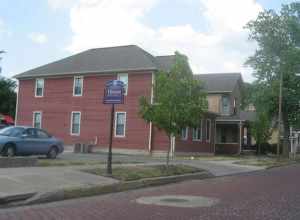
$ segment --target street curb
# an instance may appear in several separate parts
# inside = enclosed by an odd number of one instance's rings
[[[166,184],[179,182],[189,180],[213,178],[215,176],[210,173],[206,171],[181,175],[161,177],[140,179],[141,180],[121,182],[109,185],[98,185],[83,187],[69,188],[58,190],[53,192],[39,193],[26,200],[19,202],[6,204],[9,206],[20,206],[52,202],[77,198],[84,197],[100,195],[138,189],[153,186],[165,185]]]
[[[26,200],[32,197],[37,193],[34,192],[30,192],[32,193],[27,193],[12,195],[0,197],[0,206],[4,205],[9,203],[16,202],[24,200]]]

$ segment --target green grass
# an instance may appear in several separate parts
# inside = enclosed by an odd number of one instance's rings
[[[166,165],[157,165],[153,166],[138,166],[118,167],[114,167],[112,177],[122,181],[130,181],[142,179],[146,178],[159,177],[176,175],[180,175],[190,173],[194,173],[199,172],[204,170],[202,170],[194,167],[183,165],[170,165],[167,169]],[[104,169],[96,168],[98,169],[93,169],[85,170],[83,171],[97,175],[105,176],[106,174],[106,170]]]
[[[244,156],[239,155],[233,156],[229,156],[225,155],[219,156],[220,155],[216,156],[177,156],[176,159],[191,160],[196,160],[213,161],[219,161],[234,160],[238,160],[243,159]]]

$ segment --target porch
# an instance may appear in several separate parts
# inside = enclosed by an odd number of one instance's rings
[[[215,136],[216,144],[215,143],[216,148],[215,153],[218,154],[239,154],[243,152],[250,151],[254,151],[254,153],[256,149],[252,147],[254,147],[250,131],[250,122],[255,120],[257,114],[253,111],[242,111],[234,115],[225,116],[221,116],[217,117],[216,122],[216,132]]]

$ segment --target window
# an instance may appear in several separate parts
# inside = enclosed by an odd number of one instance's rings
[[[206,141],[209,142],[210,142],[211,128],[211,121],[212,120],[208,119],[206,121]]]
[[[40,112],[34,112],[33,115],[33,127],[36,128],[41,128],[42,126],[41,122],[42,120],[42,113]]]
[[[118,80],[122,81],[125,85],[125,94],[123,95],[127,95],[128,89],[128,74],[118,74]]]
[[[192,133],[192,137],[194,141],[200,141],[201,139],[202,133],[202,120],[200,124],[201,126],[199,127],[195,128],[194,127],[192,131],[193,131]]]
[[[35,95],[35,97],[43,97],[44,91],[44,79],[36,79]]]
[[[229,115],[230,113],[230,104],[229,97],[227,96],[222,96],[222,114]]]
[[[182,129],[181,132],[181,139],[183,140],[187,140],[188,138],[188,127],[186,127]]]
[[[37,138],[46,139],[44,138],[49,138],[49,136],[45,131],[41,130],[36,130],[36,134]]]
[[[116,112],[115,123],[115,136],[118,137],[125,137],[125,133],[126,119],[126,112]]]
[[[80,135],[80,130],[81,116],[81,112],[72,112],[71,119],[71,135]]]
[[[81,76],[76,76],[74,77],[73,90],[73,96],[82,96],[83,90],[83,77]]]

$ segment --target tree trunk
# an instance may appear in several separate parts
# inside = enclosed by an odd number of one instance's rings
[[[258,146],[257,153],[260,157],[261,153],[261,144],[259,143],[257,143],[257,148]]]
[[[171,139],[171,135],[168,135],[169,139],[169,147],[167,153],[166,163],[167,169],[169,166],[170,157],[171,145],[172,147]]]
[[[290,149],[289,132],[290,132],[289,129],[289,125],[288,121],[287,116],[285,113],[283,116],[283,141],[282,145],[283,149],[282,151],[283,157],[288,158],[289,156]]]

